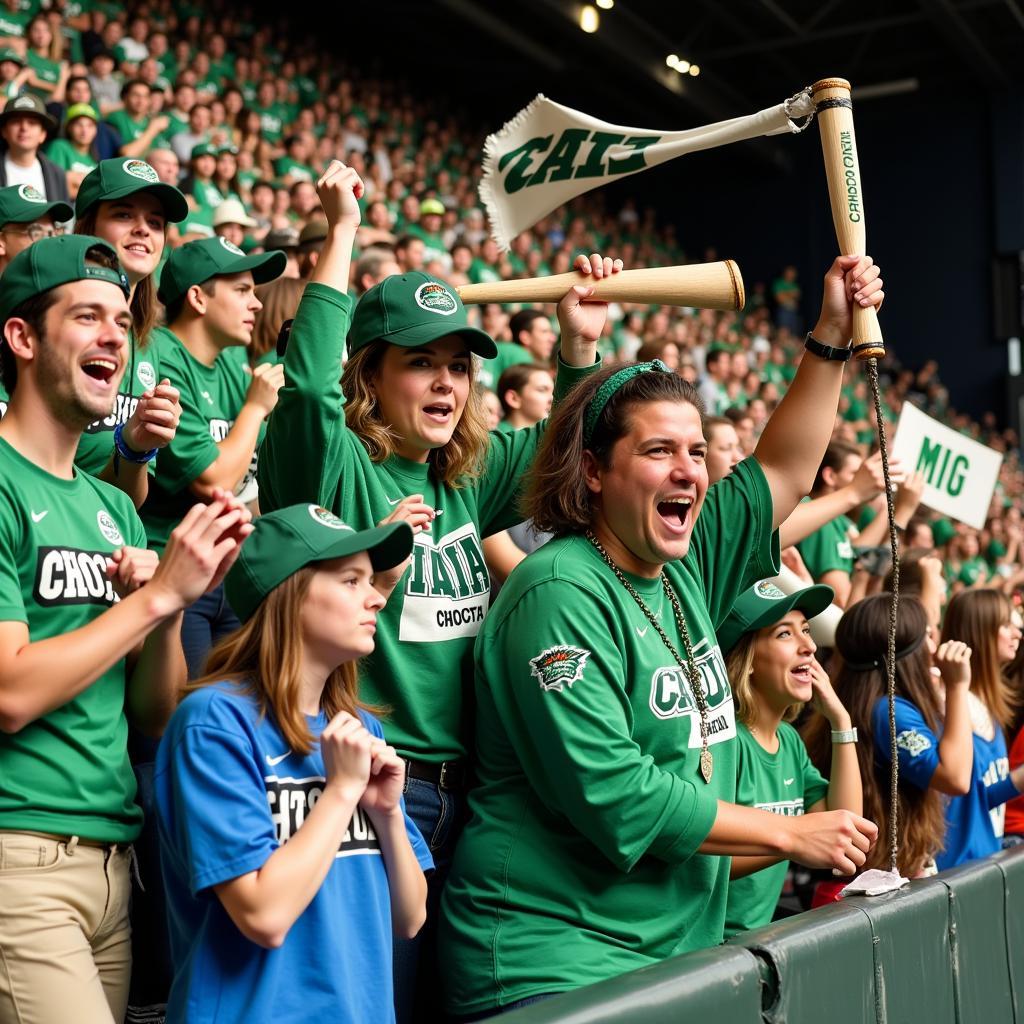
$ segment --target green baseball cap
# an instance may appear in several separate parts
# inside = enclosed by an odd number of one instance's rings
[[[14,257],[3,274],[3,286],[0,290],[0,325],[6,323],[13,310],[29,299],[64,284],[82,280],[101,280],[117,285],[123,292],[126,299],[131,295],[129,281],[118,263],[116,270],[105,267],[86,264],[86,252],[93,247],[105,249],[116,262],[117,252],[106,242],[96,237],[84,235],[66,235],[41,239]]]
[[[941,547],[948,543],[956,534],[956,528],[949,519],[941,518],[931,522],[933,540],[936,547]]]
[[[48,202],[45,196],[31,183],[0,188],[0,227],[9,223],[20,224],[30,223],[48,215],[57,223],[68,221],[75,215],[73,209],[66,201]]]
[[[195,145],[192,149],[190,155],[190,159],[195,159],[204,156],[211,156],[216,157],[219,151],[217,147],[210,143],[205,142]]]
[[[717,637],[722,651],[728,653],[746,633],[775,624],[793,609],[801,610],[807,618],[812,618],[827,609],[834,599],[834,589],[826,585],[814,585],[787,595],[772,580],[762,580],[738,596],[724,624],[717,631]]]
[[[445,206],[438,200],[433,198],[429,198],[422,201],[420,204],[419,212],[421,216],[428,215],[444,215],[445,211]]]
[[[161,204],[168,222],[179,223],[188,215],[189,209],[184,195],[175,187],[160,181],[156,171],[145,161],[133,158],[127,159],[118,157],[101,161],[82,181],[76,200],[75,215],[79,220],[99,202],[123,198],[139,192],[147,192],[155,196]]]
[[[468,324],[464,306],[456,291],[441,281],[421,272],[409,272],[401,275],[392,275],[370,288],[360,299],[355,309],[348,337],[348,347],[350,356],[378,338],[401,347],[419,347],[448,335],[458,335],[464,338],[470,351],[484,358],[493,358],[498,354],[495,344],[488,334]]]
[[[18,51],[10,47],[0,48],[0,62],[6,61],[10,61],[22,66],[26,65],[25,57],[18,53]]]
[[[70,106],[67,110],[64,120],[65,125],[78,118],[84,116],[98,123],[100,117],[94,107],[87,103],[77,103]]]
[[[287,265],[286,253],[275,251],[248,256],[238,247],[223,237],[212,237],[189,242],[172,251],[161,273],[158,297],[165,306],[180,298],[194,285],[201,284],[215,277],[251,271],[255,284],[264,284],[282,275]]]
[[[267,595],[294,573],[307,565],[366,551],[375,572],[393,568],[410,555],[413,545],[413,533],[408,523],[400,522],[357,532],[328,510],[313,504],[297,504],[262,515],[254,521],[254,530],[242,546],[238,559],[225,578],[225,595],[231,607],[242,621],[250,619]]]

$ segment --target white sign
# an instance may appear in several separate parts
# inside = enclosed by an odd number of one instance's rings
[[[899,458],[908,471],[919,470],[924,474],[926,485],[922,502],[939,512],[979,529],[983,528],[1002,462],[1002,454],[948,427],[926,415],[909,402],[904,402],[891,451],[892,457]]]

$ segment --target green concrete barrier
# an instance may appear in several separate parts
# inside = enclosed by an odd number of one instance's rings
[[[1023,847],[946,872],[883,897],[850,899],[740,935],[719,948],[692,953],[509,1013],[500,1019],[511,1024],[681,1024],[693,1020],[731,1024],[1024,1024],[1024,851]]]

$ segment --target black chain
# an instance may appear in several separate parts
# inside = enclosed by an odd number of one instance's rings
[[[701,770],[706,782],[710,782],[713,760],[708,743],[708,706],[696,664],[691,640],[679,601],[663,570],[660,577],[664,591],[670,603],[686,654],[685,662],[653,613],[607,552],[592,530],[588,530],[585,535],[654,627],[681,670],[686,674],[698,708],[700,719],[701,749]]]
[[[895,711],[896,637],[899,594],[899,561],[898,542],[894,516],[894,505],[890,475],[886,434],[880,399],[877,359],[872,358],[867,361],[868,374],[876,416],[884,481],[892,563],[892,583],[886,664],[889,720],[891,771],[890,780],[889,848],[891,872],[898,873],[898,753]]]

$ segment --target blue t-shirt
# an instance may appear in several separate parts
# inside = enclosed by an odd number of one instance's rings
[[[1018,794],[1010,778],[1007,749],[1002,730],[997,727],[992,741],[973,733],[974,757],[970,790],[965,796],[947,797],[945,849],[935,857],[937,866],[941,870],[996,853],[1000,849],[1006,801]],[[927,789],[939,762],[939,737],[930,729],[918,708],[905,698],[896,697],[896,724],[900,777],[921,789]],[[888,768],[890,743],[887,699],[881,698],[874,705],[872,719],[876,749],[883,764]]]
[[[161,855],[175,975],[167,1007],[167,1022],[271,1024],[313,1020],[358,1024],[393,1022],[392,939],[389,889],[381,849],[368,816],[358,806],[331,869],[313,900],[294,924],[280,949],[265,949],[243,936],[211,887],[257,869],[299,829],[325,786],[325,768],[318,746],[307,756],[292,754],[270,715],[261,718],[256,701],[225,682],[191,693],[176,710],[158,747],[155,781]],[[406,829],[419,863],[427,871],[434,864],[416,825],[406,816]],[[306,718],[315,738],[328,723],[325,714]],[[383,736],[378,720],[363,712],[363,723],[375,736]]]

